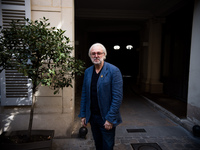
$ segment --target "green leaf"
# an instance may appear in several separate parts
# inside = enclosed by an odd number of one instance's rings
[[[42,19],[33,21],[29,20],[28,18],[21,21],[14,21],[10,24],[11,28],[2,29],[0,32],[1,35],[0,40],[0,66],[4,69],[11,67],[16,68],[25,75],[32,79],[33,85],[33,91],[36,91],[37,87],[40,83],[43,85],[48,86],[52,89],[55,90],[55,94],[59,92],[59,90],[69,86],[72,87],[72,81],[76,75],[82,75],[84,68],[84,63],[80,60],[70,56],[73,48],[69,43],[70,41],[69,37],[64,36],[66,31],[60,29],[56,29],[56,27],[47,27],[51,25],[46,21],[50,20],[44,17]],[[27,23],[25,24],[21,23],[24,21]]]

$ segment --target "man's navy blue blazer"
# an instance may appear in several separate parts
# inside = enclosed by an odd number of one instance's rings
[[[122,122],[122,121],[119,109],[122,102],[123,96],[123,81],[121,73],[119,69],[115,66],[109,63],[105,62],[104,61],[104,65],[100,73],[99,80],[98,78],[97,85],[97,94],[99,106],[102,118],[105,122],[107,120],[113,124],[113,126],[116,126]],[[94,66],[94,65],[85,70],[84,78],[83,83],[81,100],[81,104],[79,117],[84,118],[86,118],[86,123],[88,123],[90,118],[91,114],[90,106],[91,102],[90,98],[91,94],[90,95],[91,89],[91,82]]]

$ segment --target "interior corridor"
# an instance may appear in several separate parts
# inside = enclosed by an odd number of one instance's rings
[[[148,100],[135,91],[134,90],[131,85],[130,78],[124,76],[124,96],[122,104],[120,109],[123,121],[116,129],[116,137],[114,150],[139,150],[139,148],[134,149],[134,147],[138,147],[139,144],[144,150],[154,149],[157,150],[181,150],[185,149],[196,150],[200,148],[200,138],[193,136],[193,134],[185,129],[167,116],[165,114],[150,103],[150,100]],[[91,132],[89,123],[88,126],[88,133],[86,139],[79,138],[78,133],[79,129],[81,126],[80,122],[80,118],[78,118],[78,114],[80,109],[80,97],[76,97],[76,114],[75,118],[74,127],[72,131],[72,138],[65,140],[55,140],[54,146],[56,145],[62,147],[58,150],[65,150],[63,149],[71,150],[80,149],[91,150],[95,150],[94,143]]]

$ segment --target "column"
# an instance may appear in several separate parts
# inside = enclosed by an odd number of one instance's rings
[[[200,20],[200,0],[196,0],[195,2],[194,9],[193,21],[192,34],[191,48],[190,61],[189,81],[188,90],[188,104],[187,113],[188,119],[192,120],[195,124],[200,124],[200,78],[200,66],[199,68],[200,62]]]
[[[147,77],[149,84],[149,92],[152,93],[162,93],[163,91],[163,83],[160,82],[160,75],[161,57],[161,48],[162,30],[162,24],[164,21],[161,17],[161,19],[156,18],[158,19],[154,19],[150,20],[149,37],[149,45],[148,62],[148,77]]]

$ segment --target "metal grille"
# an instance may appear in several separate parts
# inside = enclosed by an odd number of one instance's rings
[[[4,28],[8,28],[12,20],[24,20],[25,16],[25,11],[23,10],[16,10],[2,9],[2,14],[3,26]],[[24,22],[20,22],[24,24],[26,23]]]
[[[25,6],[25,0],[1,0],[1,4],[12,5],[16,5]]]
[[[132,133],[141,132],[146,132],[145,129],[126,129],[128,133]]]
[[[5,71],[6,85],[6,98],[15,98],[24,97],[28,97],[28,78],[24,76],[23,75],[22,73],[18,73],[17,70],[7,70]],[[23,20],[25,17],[25,9],[21,9],[18,7],[25,6],[25,0],[1,0],[1,3],[2,5],[12,5],[12,7],[8,7],[8,8],[5,6],[3,10],[2,8],[2,14],[3,28],[9,28],[10,24],[12,20]],[[20,22],[23,24],[25,24],[25,22]]]
[[[22,73],[18,73],[17,70],[11,70],[7,69],[9,70],[4,70],[0,75],[3,79],[0,85],[1,85],[1,105],[4,106],[26,105],[31,105],[32,103],[32,91],[31,80],[24,76],[23,75]],[[29,18],[30,20],[30,11],[31,9],[30,4],[30,0],[0,0],[0,25],[4,28],[9,28],[12,21],[13,20],[20,20],[20,24],[25,24],[24,19],[25,18]]]
[[[6,98],[13,98],[17,97],[15,98],[24,97],[28,97],[28,78],[24,76],[23,75],[22,73],[18,73],[17,70],[7,70],[5,71],[6,85]]]
[[[12,20],[25,20],[23,19],[27,16],[25,16],[26,14],[25,9],[22,9],[22,7],[25,7],[25,0],[1,0],[1,4],[5,6],[2,9],[2,16],[3,28],[9,28],[9,24],[10,24]],[[7,5],[11,6],[13,7],[6,7]],[[25,22],[23,21],[24,22],[20,22],[20,23],[25,24]]]

